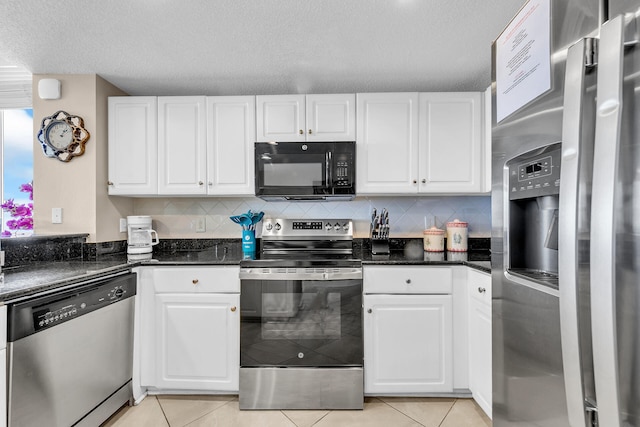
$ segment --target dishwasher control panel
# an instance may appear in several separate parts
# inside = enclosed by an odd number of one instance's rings
[[[14,303],[8,303],[9,338],[17,339],[74,319],[121,300],[136,295],[136,274],[128,273],[123,275],[81,283],[67,290],[56,292],[26,300]]]

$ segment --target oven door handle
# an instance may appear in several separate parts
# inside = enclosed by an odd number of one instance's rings
[[[285,280],[327,281],[350,280],[362,280],[362,268],[344,269],[337,271],[321,271],[307,272],[303,269],[296,269],[297,271],[286,272],[285,269],[255,268],[241,268],[239,276],[240,280],[262,280],[266,281]]]

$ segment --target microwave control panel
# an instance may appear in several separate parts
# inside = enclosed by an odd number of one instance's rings
[[[338,188],[351,187],[353,186],[354,177],[353,174],[353,158],[346,153],[335,153],[335,157],[333,167],[334,172],[333,175],[333,185]]]
[[[560,167],[561,151],[559,147],[551,150],[543,150],[537,154],[526,153],[512,160],[508,163],[509,167],[509,200],[515,200],[557,194],[559,193],[560,179]]]

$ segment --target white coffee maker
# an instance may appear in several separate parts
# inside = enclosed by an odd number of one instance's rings
[[[152,229],[152,220],[150,216],[127,216],[127,223],[128,234],[127,247],[127,253],[136,255],[139,254],[147,254],[152,252],[152,246],[159,243],[157,232]]]

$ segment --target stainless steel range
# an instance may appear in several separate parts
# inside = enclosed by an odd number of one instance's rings
[[[241,293],[241,346],[239,404],[241,409],[363,409],[362,265],[360,260],[353,258],[353,224],[349,219],[315,220],[264,219],[260,255],[258,260],[243,260],[240,265]]]

